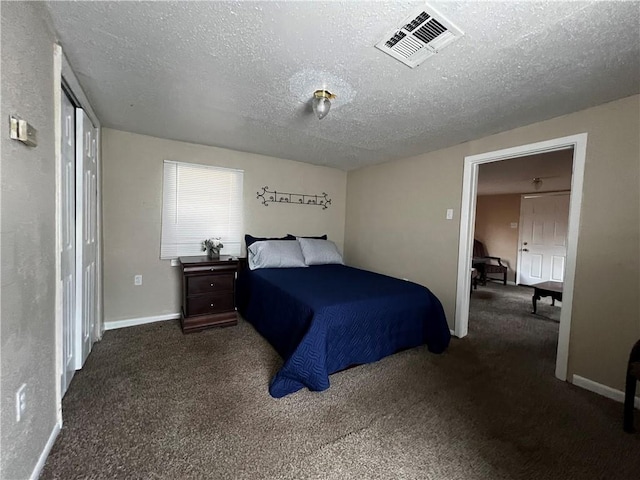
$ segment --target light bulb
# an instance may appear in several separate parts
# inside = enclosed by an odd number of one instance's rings
[[[313,97],[312,104],[313,109],[319,119],[324,118],[329,112],[331,105],[331,99],[336,97],[330,92],[326,90],[316,90]]]
[[[541,188],[542,184],[542,179],[538,177],[535,177],[532,182],[533,185],[535,190],[539,190]]]
[[[329,98],[325,97],[316,96],[313,100],[312,106],[315,113],[320,120],[324,118],[329,112],[331,105]]]

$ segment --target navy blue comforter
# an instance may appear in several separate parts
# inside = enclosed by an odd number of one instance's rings
[[[238,304],[240,312],[272,345],[284,360],[284,364],[272,380],[269,391],[273,397],[279,398],[305,387],[320,391],[329,388],[329,375],[353,365],[373,362],[400,350],[426,344],[432,353],[442,353],[450,342],[450,333],[440,301],[426,288],[414,283],[342,265],[322,265],[302,268],[262,269],[242,272],[238,280]]]

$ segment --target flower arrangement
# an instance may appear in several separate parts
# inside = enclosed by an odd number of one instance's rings
[[[221,241],[221,237],[217,237],[211,238],[202,241],[201,247],[202,245],[202,251],[207,251],[207,255],[212,258],[216,258],[220,256],[219,255],[220,249],[224,246]]]

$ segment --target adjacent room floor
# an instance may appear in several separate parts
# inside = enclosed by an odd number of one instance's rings
[[[233,327],[183,336],[177,322],[166,322],[106,332],[103,341],[96,345],[84,369],[77,373],[63,403],[64,424],[41,478],[379,479],[636,479],[640,471],[640,436],[622,432],[622,405],[553,378],[559,309],[542,300],[537,317],[530,314],[531,291],[525,288],[490,284],[473,292],[468,338],[454,340],[445,355],[433,355],[424,347],[407,350],[370,365],[359,366],[331,376],[332,387],[324,393],[301,391],[277,401],[268,395],[268,381],[282,362],[269,345],[244,321]]]

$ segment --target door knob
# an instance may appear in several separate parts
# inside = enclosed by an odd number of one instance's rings
[[[523,248],[522,250],[523,252],[527,252],[530,250],[526,248]]]

